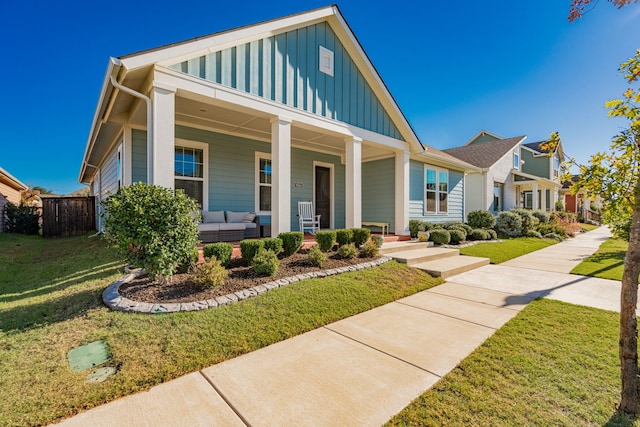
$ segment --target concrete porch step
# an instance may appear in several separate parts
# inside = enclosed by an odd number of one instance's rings
[[[434,261],[450,257],[457,257],[459,254],[459,250],[455,249],[438,248],[433,247],[429,248],[425,248],[402,251],[388,254],[397,261],[414,267],[417,264],[430,261]]]
[[[490,264],[490,259],[470,256],[455,256],[453,257],[449,257],[413,264],[411,266],[425,271],[434,276],[439,277],[446,278]]]
[[[423,249],[435,246],[434,245],[433,242],[428,242],[408,241],[393,241],[389,242],[385,241],[380,249],[380,254],[385,255],[389,255],[395,253],[412,250]]]

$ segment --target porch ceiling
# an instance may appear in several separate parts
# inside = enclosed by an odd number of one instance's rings
[[[252,110],[240,108],[236,106],[231,107],[178,96],[176,96],[175,106],[176,112],[176,123],[206,129],[217,132],[234,135],[267,142],[271,141],[271,129],[270,116]],[[342,157],[345,153],[345,136],[325,129],[301,125],[294,122],[291,130],[292,146],[304,149],[334,154]],[[394,153],[384,147],[363,141],[362,152],[363,161],[390,156]],[[131,117],[132,122],[142,127],[146,126],[146,112],[144,104],[139,104]]]

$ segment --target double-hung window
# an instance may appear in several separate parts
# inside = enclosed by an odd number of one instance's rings
[[[256,188],[255,192],[256,208],[256,212],[264,214],[270,214],[272,205],[271,201],[272,187],[272,163],[270,154],[264,153],[256,152],[255,159],[256,172],[255,177]]]
[[[448,213],[448,194],[449,190],[448,175],[448,171],[444,169],[440,169],[425,165],[425,213]]]
[[[186,194],[198,201],[201,207],[206,210],[209,208],[206,206],[207,196],[206,169],[207,151],[206,144],[191,142],[185,143],[183,146],[178,140],[175,147],[174,158],[175,179],[174,184],[176,189],[183,189]]]

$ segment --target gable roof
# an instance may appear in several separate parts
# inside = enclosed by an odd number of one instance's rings
[[[483,129],[475,135],[468,141],[463,145],[466,145],[464,146],[473,144],[478,139],[482,137],[486,137],[486,136],[494,138],[495,140],[499,140],[504,139],[503,137],[499,136],[498,135]]]
[[[20,181],[9,173],[4,169],[0,166],[0,181],[13,188],[17,191],[26,191],[29,187],[25,184]]]
[[[537,141],[539,142],[534,142],[523,144],[523,146],[524,146],[539,154],[545,154],[549,151],[540,149],[540,144],[541,144],[547,141]]]
[[[473,165],[482,168],[489,168],[507,153],[517,145],[526,139],[526,136],[515,137],[486,142],[479,144],[473,144],[442,150],[446,153]]]

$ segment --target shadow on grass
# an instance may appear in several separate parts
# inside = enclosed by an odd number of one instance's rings
[[[602,425],[605,427],[631,427],[635,425],[635,421],[639,420],[637,416],[630,415],[619,411],[616,411],[607,422]]]
[[[117,268],[123,263],[114,261],[90,268],[78,271],[58,278],[54,278],[39,284],[33,284],[34,288],[22,291],[22,292],[5,289],[0,293],[0,303],[6,303],[34,297],[62,290],[84,282],[104,279],[112,275],[117,272]]]
[[[103,306],[101,297],[103,289],[102,288],[81,291],[68,295],[38,303],[23,305],[0,311],[0,330],[4,332],[21,331],[46,326],[71,319],[76,318],[85,314],[91,309]]]

